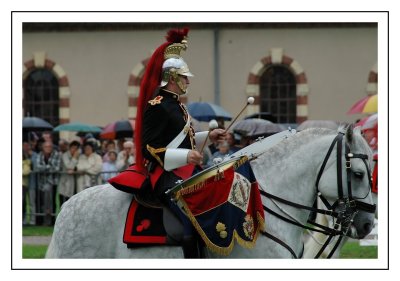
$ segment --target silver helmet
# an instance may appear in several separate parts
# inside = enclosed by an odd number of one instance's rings
[[[193,77],[194,76],[190,71],[187,64],[183,59],[182,57],[173,57],[165,60],[162,67],[162,79],[160,85],[162,87],[164,87],[168,82],[171,76],[172,77],[177,80],[177,76],[180,75],[189,77]]]

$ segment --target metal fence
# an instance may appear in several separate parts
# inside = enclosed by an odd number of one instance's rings
[[[87,185],[81,189],[85,189],[100,184],[106,183],[107,179],[119,173],[119,171],[112,171],[102,172],[94,175],[92,174],[77,172],[70,173],[64,172],[40,172],[32,171],[29,176],[29,184],[23,192],[23,210],[24,208],[23,216],[24,224],[31,225],[54,225],[55,219],[63,203],[70,198],[62,196],[59,191],[61,183],[59,181],[62,175],[67,175],[71,177],[69,182],[72,186],[73,190],[72,195],[78,194],[78,177],[86,175],[90,178]]]

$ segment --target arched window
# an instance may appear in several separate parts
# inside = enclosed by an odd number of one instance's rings
[[[267,67],[260,77],[260,112],[269,112],[276,117],[278,123],[296,123],[296,107],[297,103],[296,90],[296,79],[294,75],[286,65],[272,65]]]
[[[57,77],[50,71],[44,68],[36,68],[30,72],[24,81],[24,109],[25,115],[39,117],[46,120],[54,126],[59,125],[59,85]]]

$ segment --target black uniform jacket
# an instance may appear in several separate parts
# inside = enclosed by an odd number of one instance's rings
[[[186,108],[179,100],[179,95],[160,89],[157,95],[151,100],[148,103],[144,113],[143,123],[142,146],[142,153],[146,159],[152,162],[157,163],[163,167],[166,147],[183,129],[187,122],[188,114]],[[190,129],[184,140],[179,146],[179,148],[193,149],[195,148],[194,139],[194,131],[191,125]]]

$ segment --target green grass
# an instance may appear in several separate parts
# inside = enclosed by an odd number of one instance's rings
[[[24,226],[23,229],[23,236],[48,236],[52,235],[53,231],[53,227],[51,226]]]
[[[377,259],[378,246],[360,246],[358,241],[354,242],[347,242],[343,247],[340,254],[340,259]],[[30,259],[37,259],[44,258],[47,249],[47,245],[23,245],[23,258]],[[52,235],[53,231],[53,227],[43,226],[24,226],[23,229],[23,236],[48,236]]]
[[[46,245],[23,245],[23,255],[22,255],[24,259],[43,259],[47,250],[48,246]]]
[[[374,259],[378,258],[377,254],[378,250],[378,246],[360,246],[358,241],[356,242],[347,242],[343,247],[340,254],[340,258],[343,259]]]

